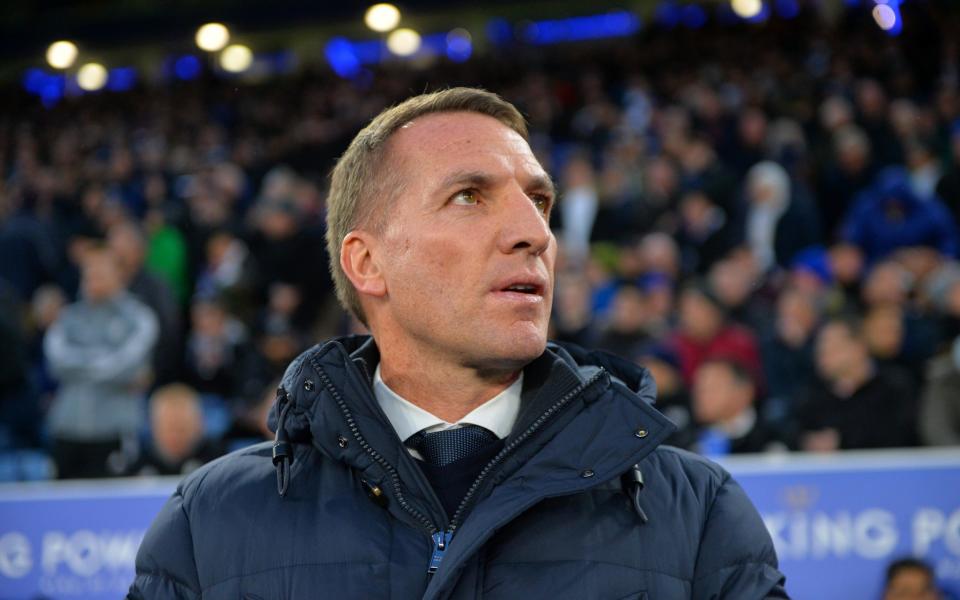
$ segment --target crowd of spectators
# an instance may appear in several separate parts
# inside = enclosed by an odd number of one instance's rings
[[[60,477],[183,472],[224,451],[271,436],[264,421],[279,376],[289,360],[314,342],[360,328],[335,304],[326,264],[323,217],[327,173],[352,136],[377,111],[418,91],[459,84],[484,86],[518,105],[530,121],[531,145],[562,190],[554,223],[561,249],[551,337],[613,352],[650,368],[658,384],[660,408],[680,426],[671,443],[709,454],[960,444],[960,109],[956,46],[934,20],[917,15],[921,47],[848,22],[829,29],[807,12],[799,19],[749,27],[649,31],[638,38],[488,54],[461,65],[384,65],[347,82],[319,67],[257,84],[216,78],[67,99],[51,109],[11,91],[0,127],[0,448],[38,448],[54,457]]]

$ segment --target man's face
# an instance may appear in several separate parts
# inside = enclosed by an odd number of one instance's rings
[[[123,285],[119,266],[113,256],[103,252],[91,254],[84,262],[81,271],[81,285],[83,293],[86,299],[92,302],[101,302],[111,299],[122,290]]]
[[[377,242],[377,260],[381,266],[386,287],[381,324],[390,323],[390,331],[374,331],[375,335],[392,335],[401,347],[414,348],[475,368],[518,368],[543,353],[551,308],[557,247],[547,219],[555,197],[551,181],[521,136],[488,115],[460,112],[426,115],[415,120],[394,134],[387,149],[389,167],[397,172],[402,186],[386,213],[386,224]]]
[[[937,600],[941,597],[936,588],[935,582],[931,580],[930,575],[921,569],[913,568],[908,568],[900,571],[888,584],[884,596],[884,600]]]
[[[818,336],[816,344],[816,358],[817,368],[821,376],[829,382],[841,377],[854,368],[864,359],[865,351],[862,344],[844,324],[838,323],[829,323],[823,327]]]
[[[707,362],[700,366],[695,373],[692,391],[693,411],[697,421],[703,424],[716,424],[734,418],[748,407],[752,401],[752,387],[736,378],[730,367],[720,362]]]

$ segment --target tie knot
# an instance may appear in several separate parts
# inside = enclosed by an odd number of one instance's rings
[[[427,463],[434,466],[445,466],[455,462],[478,452],[498,439],[494,433],[480,426],[474,425],[467,425],[457,428],[427,433],[421,431],[408,438],[406,445],[411,448],[418,451]]]

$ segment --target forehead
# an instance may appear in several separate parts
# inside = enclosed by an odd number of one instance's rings
[[[393,135],[388,146],[389,158],[400,162],[405,168],[405,175],[420,173],[430,176],[442,177],[442,172],[460,169],[504,169],[519,174],[541,175],[545,172],[533,154],[526,140],[518,133],[491,116],[470,112],[431,113],[417,118],[403,126]]]

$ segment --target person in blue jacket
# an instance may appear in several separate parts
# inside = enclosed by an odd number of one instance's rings
[[[936,197],[921,198],[911,187],[908,172],[901,167],[888,167],[879,173],[871,187],[861,193],[844,219],[841,235],[843,240],[859,246],[870,263],[876,262],[898,249],[916,247],[927,247],[938,251],[946,257],[956,257],[959,249],[957,227],[952,215],[945,205]]]
[[[333,171],[328,210],[328,243],[339,300],[368,326],[373,335],[336,339],[308,350],[290,365],[281,383],[271,416],[276,442],[248,448],[208,464],[184,480],[157,517],[139,548],[129,599],[269,600],[321,598],[533,598],[754,599],[787,597],[770,535],[745,493],[722,468],[690,453],[660,445],[675,427],[652,407],[655,385],[646,370],[611,355],[547,343],[558,244],[547,224],[557,193],[528,145],[525,121],[512,105],[483,90],[455,88],[412,98],[378,115],[354,140]]]

